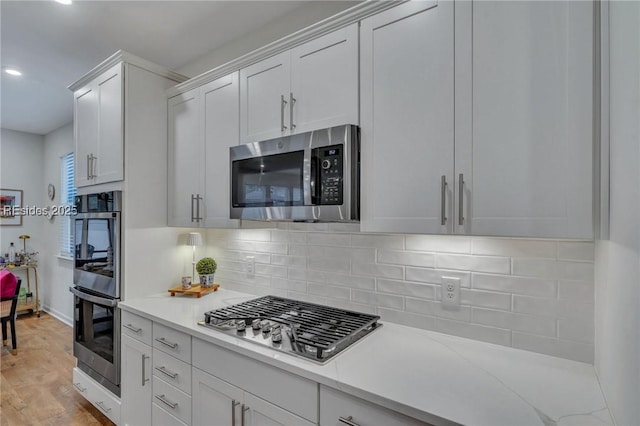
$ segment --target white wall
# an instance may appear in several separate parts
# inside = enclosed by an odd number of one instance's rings
[[[39,269],[43,284],[43,289],[41,297],[41,302],[44,309],[71,326],[73,319],[73,298],[68,289],[73,284],[73,261],[58,257],[59,251],[59,217],[55,217],[51,220],[44,220],[42,225],[43,249]],[[45,135],[43,166],[43,175],[42,186],[45,187],[52,182],[56,188],[56,195],[52,201],[45,197],[43,201],[46,205],[60,205],[61,180],[60,157],[74,151],[73,124],[70,123]]]
[[[229,42],[177,70],[178,73],[192,77],[205,72],[288,35],[338,13],[359,3],[358,1],[312,1],[252,32]]]
[[[44,183],[42,166],[43,162],[43,148],[44,138],[40,136],[6,129],[2,129],[0,140],[0,188],[7,189],[19,189],[23,190],[22,206],[34,206],[41,207],[46,195],[46,187]],[[14,242],[17,252],[23,248],[23,242],[17,237],[25,233],[31,237],[27,242],[27,250],[39,252],[38,260],[42,261],[46,238],[42,231],[42,227],[46,219],[42,217],[30,216],[24,216],[22,226],[0,226],[0,250],[3,254],[8,252],[10,242]],[[21,271],[15,274],[23,278],[23,286],[26,286],[25,273]],[[35,282],[31,282],[32,288]]]
[[[610,182],[610,240],[596,242],[596,351],[595,364],[610,409],[617,423],[621,425],[640,425],[640,295],[640,126],[638,118],[640,114],[640,2],[612,1],[610,7],[610,148],[611,161]]]

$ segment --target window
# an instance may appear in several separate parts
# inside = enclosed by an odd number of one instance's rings
[[[74,185],[74,154],[70,153],[61,157],[61,173],[60,196],[60,204],[73,206],[75,197],[77,191]],[[72,217],[69,215],[61,215],[59,218],[60,229],[59,248],[60,255],[73,258],[74,253],[74,237],[71,225]]]

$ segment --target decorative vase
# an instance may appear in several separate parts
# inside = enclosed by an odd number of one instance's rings
[[[200,283],[201,287],[212,287],[214,283],[214,278],[215,274],[203,274],[199,276],[200,278]]]

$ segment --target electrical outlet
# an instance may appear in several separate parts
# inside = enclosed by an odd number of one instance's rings
[[[245,262],[246,268],[246,276],[249,277],[253,277],[255,274],[255,257],[253,256],[246,256]]]
[[[441,300],[443,307],[450,309],[459,309],[460,305],[460,278],[450,277],[443,276],[442,279]]]

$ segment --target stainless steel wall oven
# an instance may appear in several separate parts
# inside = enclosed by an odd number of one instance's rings
[[[116,395],[120,396],[120,313],[117,307],[121,295],[120,280],[121,200],[121,192],[115,191],[95,194],[89,194],[76,197],[76,207],[78,214],[72,218],[75,239],[74,272],[74,286],[69,289],[74,294],[74,339],[73,352],[78,361],[78,367]]]

